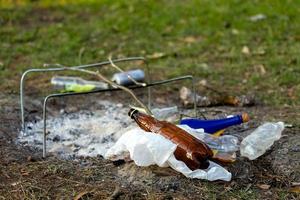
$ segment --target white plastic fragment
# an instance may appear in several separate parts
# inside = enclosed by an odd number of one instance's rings
[[[147,166],[151,165],[156,164],[161,167],[167,167],[169,166],[175,170],[190,178],[204,179],[212,181],[217,180],[231,181],[231,173],[219,165],[213,162],[210,162],[210,166],[205,170],[200,169],[192,171],[186,166],[184,162],[176,160],[174,153],[176,146],[174,143],[169,140],[158,134],[153,133],[144,131],[139,128],[135,128],[123,134],[113,147],[108,150],[105,156],[106,159],[114,160],[123,159],[127,159],[128,151],[131,159],[139,166]]]

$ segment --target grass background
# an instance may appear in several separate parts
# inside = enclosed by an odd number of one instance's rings
[[[226,0],[177,1],[173,0],[163,1],[148,0],[148,1],[127,0],[110,1],[106,0],[72,1],[65,0],[55,1],[46,0],[38,1],[27,1],[23,0],[15,1],[0,0],[0,89],[6,92],[17,92],[19,80],[22,72],[30,67],[41,67],[43,63],[59,63],[67,65],[77,65],[106,60],[110,53],[115,57],[136,56],[143,56],[147,57],[157,79],[181,75],[190,74],[206,80],[215,88],[238,95],[249,93],[253,93],[267,104],[276,106],[289,105],[299,105],[300,95],[300,1],[285,0],[259,1]],[[265,19],[251,22],[250,17],[258,14],[265,14]]]

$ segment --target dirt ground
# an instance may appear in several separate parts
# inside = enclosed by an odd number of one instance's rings
[[[300,199],[299,193],[290,192],[300,183],[300,127],[297,121],[299,114],[293,109],[288,107],[277,109],[260,105],[251,107],[221,107],[199,108],[207,117],[213,117],[222,114],[233,114],[245,111],[249,113],[252,120],[246,125],[237,126],[229,129],[225,133],[233,133],[245,136],[262,122],[267,121],[283,121],[293,126],[284,130],[282,138],[264,155],[256,160],[250,161],[244,158],[238,158],[237,162],[225,168],[232,172],[233,178],[231,182],[216,181],[212,182],[200,180],[189,179],[169,168],[160,168],[156,166],[146,167],[138,167],[132,162],[128,163],[107,161],[101,157],[87,158],[77,158],[73,160],[63,160],[50,154],[46,159],[42,159],[40,149],[24,147],[15,142],[20,130],[20,111],[17,94],[1,95],[0,102],[0,119],[1,123],[0,132],[0,199],[136,199]],[[93,95],[88,98],[81,97],[52,101],[49,110],[53,110],[52,115],[58,114],[60,107],[75,113],[79,109],[95,109],[90,107],[97,98],[101,98],[101,95]],[[41,101],[34,98],[27,101],[26,111],[29,115],[26,120],[34,120],[41,114],[39,108]],[[170,101],[162,97],[156,100]],[[113,99],[120,101],[119,95]],[[174,97],[173,101],[178,100]]]

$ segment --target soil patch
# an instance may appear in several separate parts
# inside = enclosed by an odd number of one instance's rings
[[[146,167],[138,167],[132,162],[122,163],[107,161],[100,156],[96,157],[83,157],[70,160],[63,160],[51,154],[45,159],[41,159],[41,150],[18,144],[16,140],[20,129],[20,111],[18,103],[18,96],[10,95],[2,95],[1,99],[0,158],[1,167],[0,180],[0,194],[2,198],[12,199],[53,198],[73,198],[77,195],[82,195],[86,198],[139,199],[170,199],[177,198],[181,199],[218,198],[226,199],[231,198],[241,198],[254,199],[267,197],[272,199],[279,198],[292,199],[298,197],[296,193],[287,193],[293,182],[299,182],[300,157],[299,146],[299,125],[293,121],[298,115],[290,108],[285,108],[278,110],[264,106],[247,108],[235,107],[216,107],[199,109],[209,118],[216,118],[228,114],[233,114],[247,111],[253,119],[247,124],[226,129],[226,133],[234,134],[243,137],[264,121],[283,121],[294,125],[284,130],[282,138],[263,156],[254,161],[241,158],[234,164],[226,167],[233,175],[233,180],[229,183],[220,181],[210,182],[199,180],[189,179],[169,168],[160,168],[156,166]],[[95,102],[101,98],[105,97],[118,103],[129,98],[120,94],[112,96],[100,94],[86,98],[81,97],[60,99],[53,101],[49,107],[50,115],[59,115],[61,109],[71,113],[76,113],[83,109],[95,109]],[[40,117],[40,109],[33,102],[39,102],[39,100],[29,100],[27,106],[27,120],[33,120]],[[261,189],[260,185],[267,185],[269,189]],[[161,98],[154,98],[154,102],[161,102]],[[177,97],[167,99],[176,100]]]

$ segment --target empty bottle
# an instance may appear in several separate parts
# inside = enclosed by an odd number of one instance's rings
[[[268,122],[260,126],[256,129],[250,135],[243,139],[241,143],[240,150],[241,156],[249,158],[251,160],[253,160],[257,158],[265,153],[267,149],[271,147],[275,141],[280,139],[281,135],[282,132],[284,128],[284,124],[283,122],[273,123]]]
[[[171,123],[164,121],[160,121],[152,117],[152,116],[141,113],[134,109],[131,109],[128,114],[139,126],[139,127],[148,132],[152,132],[161,135],[167,139],[168,139],[177,145],[177,147],[174,153],[176,159],[183,161],[191,170],[202,169],[206,169],[209,165],[208,159],[212,157],[213,153],[209,147],[204,143],[191,135],[184,130]]]
[[[179,127],[183,129],[198,139],[204,142],[213,150],[216,150],[222,152],[234,152],[238,151],[240,146],[239,144],[239,140],[236,136],[230,135],[223,135],[219,137],[215,137],[214,135],[206,133],[199,129],[195,129],[191,128],[187,125],[179,125]]]
[[[210,133],[212,134],[224,129],[228,127],[233,125],[237,125],[249,121],[249,115],[246,113],[241,114],[243,115],[238,115],[231,117],[222,119],[208,120],[203,120],[192,118],[186,119],[182,119],[180,123],[181,124],[185,124],[192,128],[197,129],[203,128],[206,133]]]
[[[143,82],[145,78],[145,74],[143,70],[139,69],[134,69],[136,70],[132,70],[125,72],[115,73],[112,78],[111,80],[117,83],[117,84],[126,86],[128,85],[132,85],[135,83],[129,78],[131,78],[137,82]]]
[[[107,89],[109,88],[108,84],[103,82],[97,81],[88,81],[83,79],[79,77],[58,76],[53,76],[51,80],[51,84],[55,86],[56,89],[59,89],[64,91],[65,92],[86,92],[91,91],[97,89]]]
[[[195,137],[200,140],[204,142],[213,150],[215,150],[221,152],[235,152],[239,150],[239,140],[236,136],[230,135],[225,135],[218,137],[215,136],[211,134],[208,134],[199,129],[193,129],[186,125],[179,125],[179,127],[187,131],[187,132]]]

